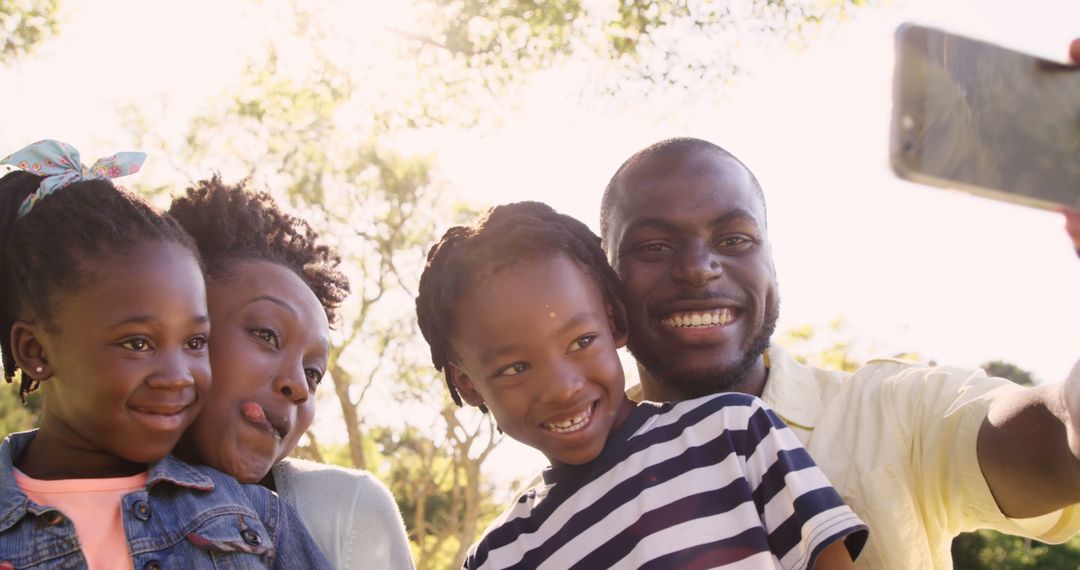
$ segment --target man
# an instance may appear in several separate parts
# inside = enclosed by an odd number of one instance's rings
[[[887,360],[871,361],[852,375],[802,366],[782,350],[769,344],[779,312],[778,288],[768,240],[764,197],[755,176],[728,151],[698,139],[669,139],[638,152],[618,169],[604,194],[600,229],[609,260],[623,281],[629,321],[629,348],[638,361],[644,399],[683,400],[721,391],[739,391],[763,397],[792,428],[844,498],[870,527],[870,538],[856,565],[874,568],[951,568],[950,543],[955,534],[979,527],[1060,543],[1080,529],[1080,363],[1064,383],[1025,389],[985,373]]]

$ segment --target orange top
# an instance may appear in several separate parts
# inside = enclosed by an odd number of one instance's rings
[[[33,479],[15,468],[14,475],[16,483],[25,494],[37,504],[56,508],[73,522],[84,555],[90,570],[99,570],[119,568],[134,568],[127,543],[121,516],[121,499],[126,494],[144,488],[147,482],[147,473],[118,478],[45,480]]]

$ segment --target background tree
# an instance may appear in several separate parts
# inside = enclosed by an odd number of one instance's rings
[[[0,59],[6,61],[28,54],[41,43],[59,32],[59,14],[60,0],[0,0]]]

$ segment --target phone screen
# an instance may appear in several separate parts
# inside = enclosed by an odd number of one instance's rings
[[[892,145],[894,167],[901,176],[923,182],[954,187],[1023,204],[1054,209],[1060,204],[1080,208],[1080,70],[1012,51],[994,45],[919,26],[905,25],[898,31]]]

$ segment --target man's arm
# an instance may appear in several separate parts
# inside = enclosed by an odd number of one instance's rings
[[[1064,383],[1014,391],[994,401],[979,431],[977,449],[980,468],[1002,513],[1011,518],[1025,518],[1046,514],[1080,501],[1080,387],[1080,361]]]

